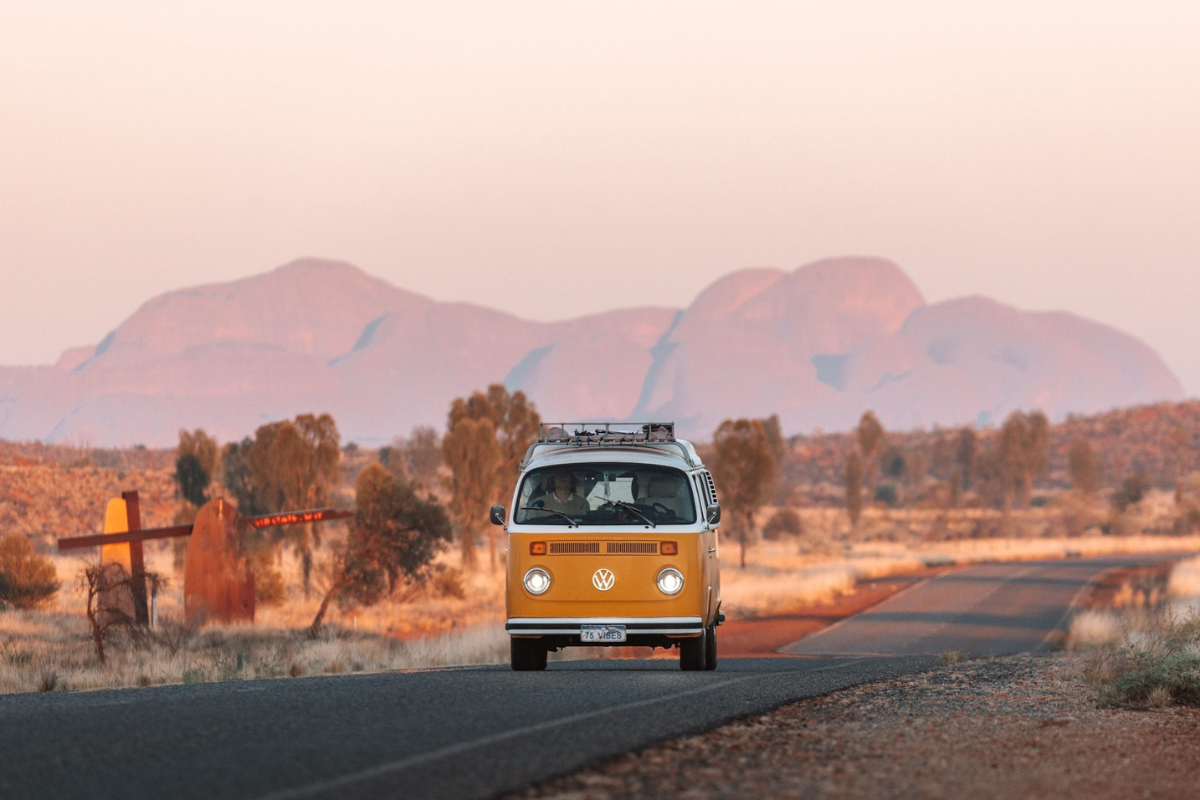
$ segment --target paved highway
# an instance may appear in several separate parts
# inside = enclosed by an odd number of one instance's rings
[[[935,667],[939,651],[1008,652],[1044,647],[1079,593],[1110,568],[1149,562],[1148,556],[1040,564],[994,565],[957,569],[923,583],[823,633],[783,648],[808,657],[724,659],[716,672],[684,673],[670,660],[562,662],[543,673],[516,673],[497,667],[165,687],[69,694],[0,697],[0,796],[6,799],[66,797],[109,798],[487,798],[660,740],[709,728],[726,720],[859,683]]]
[[[1056,643],[1071,605],[1106,572],[1114,568],[1143,565],[1165,560],[1162,554],[1059,561],[983,564],[955,569],[922,582],[887,599],[872,608],[778,650],[783,654],[817,656],[856,654],[914,655],[959,650],[974,656],[1002,655],[1043,650]]]

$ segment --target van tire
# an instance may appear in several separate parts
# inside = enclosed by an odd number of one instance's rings
[[[680,669],[686,671],[702,671],[706,669],[706,660],[708,633],[706,629],[699,637],[684,639],[680,640]]]
[[[510,655],[511,667],[513,671],[539,671],[546,670],[548,651],[540,639],[525,639],[511,638],[510,643]]]
[[[717,669],[717,633],[715,624],[708,628],[706,635],[705,666],[705,671],[711,671]]]

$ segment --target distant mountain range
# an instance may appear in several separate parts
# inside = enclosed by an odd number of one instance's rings
[[[345,440],[377,445],[422,423],[442,427],[450,399],[497,381],[527,392],[547,419],[674,419],[688,436],[704,440],[724,417],[779,415],[787,433],[847,429],[869,408],[890,428],[997,422],[1014,409],[1043,408],[1052,418],[1184,397],[1180,383],[1152,348],[1115,329],[1064,312],[1028,313],[979,296],[928,305],[912,281],[893,263],[872,257],[823,260],[791,271],[746,268],[714,282],[686,309],[646,307],[618,310],[558,323],[538,323],[472,304],[439,302],[395,287],[346,263],[305,258],[251,278],[175,291],[151,299],[96,346],[67,350],[53,367],[0,367],[0,439],[112,445],[173,445],[180,427],[203,427],[223,440],[241,438],[265,422],[309,411],[333,413]]]

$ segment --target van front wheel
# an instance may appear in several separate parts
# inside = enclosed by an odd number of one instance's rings
[[[708,646],[708,631],[706,630],[698,637],[680,640],[680,668],[685,671],[703,671],[706,667],[706,658]]]
[[[510,650],[511,668],[515,671],[535,671],[546,670],[548,650],[539,639],[524,639],[512,638],[510,642]]]

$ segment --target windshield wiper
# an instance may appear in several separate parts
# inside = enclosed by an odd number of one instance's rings
[[[567,520],[568,524],[572,527],[579,527],[578,523],[572,518],[565,513],[550,509],[531,506],[522,506],[517,510],[533,511],[541,513],[555,514]]]
[[[656,528],[656,523],[649,518],[633,506],[621,501],[606,500],[606,503],[626,510],[636,515],[652,528]]]

